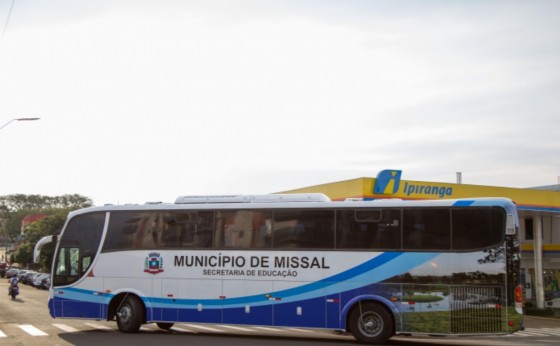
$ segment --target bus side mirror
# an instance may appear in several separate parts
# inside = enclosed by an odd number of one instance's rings
[[[34,248],[33,255],[33,261],[34,263],[38,263],[42,247],[52,242],[57,242],[58,236],[56,235],[52,235],[54,236],[47,236],[40,239],[37,243]]]

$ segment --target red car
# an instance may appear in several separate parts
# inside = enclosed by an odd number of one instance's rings
[[[5,276],[7,268],[7,263],[0,263],[0,277],[3,278]]]

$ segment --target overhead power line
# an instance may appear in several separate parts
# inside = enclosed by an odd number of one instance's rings
[[[3,35],[2,36],[4,37],[7,30],[7,29],[11,15],[12,11],[14,6],[15,0],[12,0],[12,1],[6,21],[3,31]]]

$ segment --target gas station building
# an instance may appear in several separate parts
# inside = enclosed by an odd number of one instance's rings
[[[522,252],[522,279],[525,289],[525,301],[532,303],[535,307],[543,309],[547,307],[560,308],[560,184],[533,188],[514,188],[486,186],[463,184],[459,180],[457,184],[433,182],[401,180],[401,170],[384,170],[379,173],[376,178],[361,178],[301,188],[282,192],[287,193],[322,193],[328,196],[333,200],[344,200],[348,198],[375,199],[384,199],[391,198],[407,200],[442,199],[472,198],[479,197],[503,197],[511,199],[517,204],[520,221],[520,236]]]

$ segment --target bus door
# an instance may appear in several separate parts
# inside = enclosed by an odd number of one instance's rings
[[[103,317],[103,312],[101,299],[101,279],[90,278],[87,283],[87,288],[98,288],[96,289],[82,289],[75,287],[53,287],[53,311],[54,317],[100,318]],[[68,244],[70,240],[66,239],[66,246],[59,248],[54,275],[57,286],[75,282],[82,276],[89,267],[91,263],[91,256],[85,256],[82,249],[77,246]]]

